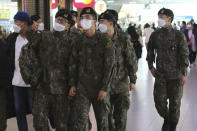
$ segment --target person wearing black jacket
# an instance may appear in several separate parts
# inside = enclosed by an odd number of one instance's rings
[[[24,80],[21,75],[20,71],[19,62],[19,58],[21,50],[22,47],[28,43],[28,41],[26,37],[26,31],[28,30],[30,23],[30,18],[28,13],[20,11],[14,16],[14,27],[13,25],[14,31],[15,33],[10,34],[7,39],[8,48],[7,53],[8,51],[9,63],[9,70],[10,74],[9,79],[10,77],[9,82],[13,87],[14,103],[16,114],[17,122],[19,130],[20,131],[28,131],[27,121],[26,118],[26,114],[32,112],[32,104],[33,92],[31,87],[24,82]]]
[[[8,78],[9,74],[8,69],[9,71],[8,66],[8,58],[6,54],[5,47],[5,41],[1,39],[0,40],[0,64],[1,62],[0,67],[0,131],[5,131],[6,129],[6,122],[7,124],[6,119],[6,88],[8,87],[8,83],[9,79]]]

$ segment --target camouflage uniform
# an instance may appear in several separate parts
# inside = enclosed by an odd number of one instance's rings
[[[187,45],[184,36],[180,31],[174,30],[171,26],[168,28],[162,28],[157,30],[151,35],[150,40],[148,44],[148,51],[147,58],[149,69],[153,68],[152,67],[156,57],[156,72],[154,90],[154,95],[155,105],[157,110],[160,115],[161,116],[170,123],[175,125],[178,123],[180,114],[181,99],[183,94],[183,86],[180,85],[179,78],[180,75],[186,75],[186,71],[188,66],[188,56],[189,54]],[[169,99],[169,108],[167,107],[168,103],[167,104],[167,99]]]
[[[49,80],[47,70],[47,62],[49,54],[48,55],[47,49],[48,51],[48,46],[53,44],[52,41],[53,36],[51,32],[39,32],[31,30],[27,32],[27,38],[29,42],[29,43],[22,48],[21,56],[20,56],[19,60],[21,70],[21,74],[24,79],[25,82],[31,84],[34,90],[33,105],[32,113],[34,117],[33,118],[34,127],[36,131],[49,131],[48,122],[48,110],[49,110],[48,106],[50,96],[49,93]]]
[[[110,125],[110,131],[126,131],[127,116],[127,112],[129,108],[130,104],[129,87],[129,82],[128,75],[130,79],[130,83],[136,83],[136,79],[137,79],[136,75],[137,69],[137,60],[133,46],[133,44],[131,43],[127,34],[120,30],[117,30],[113,38],[112,37],[112,41],[115,47],[115,73],[111,86],[110,100],[113,117],[115,121],[115,127],[112,125]]]
[[[77,119],[77,114],[75,102],[76,98],[75,100],[75,95],[70,101],[70,111],[69,115],[68,128],[69,131],[73,131],[74,129],[74,124]],[[74,28],[70,30],[69,34],[70,40],[72,40],[71,42],[68,43],[72,43],[72,47],[74,43],[73,42],[75,41],[72,41],[75,40],[81,35],[80,29],[79,31],[77,28]]]
[[[49,131],[48,120],[49,116],[51,117],[54,125],[57,131],[67,131],[67,122],[69,110],[69,102],[67,98],[69,88],[68,87],[68,63],[71,49],[71,45],[68,41],[68,37],[67,32],[43,32],[39,33],[28,33],[32,36],[29,38],[35,38],[31,41],[31,47],[35,53],[34,57],[31,59],[36,59],[39,64],[36,68],[41,70],[40,78],[35,87],[33,106],[34,126],[36,131]],[[25,70],[22,72],[26,72]],[[31,67],[34,68],[36,67]]]
[[[97,122],[98,131],[108,131],[108,116],[110,103],[109,102],[109,97],[107,97],[102,101],[97,101],[99,90],[109,91],[110,87],[110,83],[112,75],[112,71],[114,59],[114,50],[111,42],[109,38],[105,35],[95,31],[95,35],[91,37],[87,37],[84,33],[76,40],[76,44],[73,48],[71,58],[69,70],[70,72],[70,86],[77,86],[77,91],[75,105],[76,103],[77,118],[78,118],[75,122],[74,126],[74,131],[83,131],[88,121],[88,116],[91,103],[93,106]]]

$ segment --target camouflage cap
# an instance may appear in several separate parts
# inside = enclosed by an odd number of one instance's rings
[[[95,20],[97,18],[97,14],[94,9],[90,7],[85,7],[87,8],[83,8],[80,14],[80,17],[85,14],[89,14],[93,16],[94,18],[95,16]]]
[[[61,9],[56,13],[55,18],[59,17],[63,17],[64,19],[71,20],[72,19],[72,15],[69,10],[65,9]]]
[[[68,20],[71,25],[74,25],[75,23],[72,18],[72,15],[70,11],[66,9],[61,9],[56,13],[55,18],[60,17],[61,17]]]
[[[172,18],[172,22],[174,18],[174,14],[172,10],[164,8],[163,8],[159,10],[158,15],[161,15],[159,14],[165,15]]]
[[[111,9],[107,9],[107,12],[108,10],[110,14],[113,15],[117,22],[118,20],[118,12],[115,10]]]
[[[100,15],[98,19],[98,20],[103,19],[109,20],[110,21],[114,21],[112,22],[116,23],[116,20],[112,14],[111,15],[109,11],[106,11]]]

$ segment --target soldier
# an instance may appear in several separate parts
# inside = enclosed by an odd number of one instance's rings
[[[174,16],[173,12],[169,9],[161,8],[158,13],[158,23],[161,28],[155,31],[151,36],[148,46],[147,60],[149,68],[152,74],[155,78],[154,93],[154,99],[156,108],[160,116],[165,119],[162,127],[162,131],[175,131],[179,120],[180,114],[181,99],[183,94],[183,87],[186,81],[186,73],[188,65],[188,56],[189,54],[187,44],[183,34],[179,31],[173,29],[171,25],[173,20]],[[156,68],[152,65],[154,64],[156,58]],[[169,109],[168,104],[167,99],[169,99]]]
[[[81,30],[78,29],[77,24],[78,16],[78,12],[73,10],[70,12],[72,13],[72,17],[75,22],[75,26],[74,24],[71,28],[70,37],[72,37],[71,39],[75,40],[77,36],[78,37],[81,33]],[[71,111],[69,120],[71,129],[69,130],[72,130],[73,126],[72,122],[73,123],[77,118],[76,117],[75,104],[74,106],[75,97],[73,97],[70,103],[71,107]],[[92,127],[91,121],[90,123],[90,119],[88,120],[89,122],[86,127],[85,129],[86,131],[88,127],[90,131]]]
[[[96,12],[92,8],[88,7],[82,10],[80,14],[80,23],[83,29],[84,29],[84,33],[80,37],[76,39],[76,43],[74,47],[73,47],[69,69],[70,73],[70,84],[71,88],[69,94],[72,97],[76,95],[76,101],[75,101],[77,113],[77,118],[78,118],[75,122],[74,126],[75,126],[73,131],[83,131],[88,122],[88,116],[91,103],[93,106],[97,122],[98,131],[108,131],[108,116],[110,103],[109,102],[108,92],[110,88],[110,83],[112,75],[112,71],[114,60],[114,50],[112,44],[110,40],[106,35],[96,31],[95,26],[96,28],[96,23],[97,17]]]
[[[49,116],[52,118],[51,121],[54,125],[57,131],[67,131],[68,115],[69,111],[68,90],[69,92],[68,83],[68,63],[70,55],[72,42],[68,37],[68,33],[70,29],[74,22],[73,23],[72,17],[69,11],[65,9],[61,9],[56,13],[56,17],[54,27],[54,31],[52,32],[47,31],[39,32],[32,30],[28,33],[31,44],[31,47],[35,54],[32,59],[36,59],[38,62],[38,67],[35,63],[33,68],[41,69],[41,73],[38,77],[37,81],[34,81],[35,88],[34,99],[33,105],[34,127],[36,131],[49,131],[48,120]]]
[[[54,119],[55,125],[57,131],[68,131],[67,127],[68,123],[69,104],[68,97],[69,88],[68,84],[69,76],[68,72],[69,66],[69,60],[71,53],[72,42],[72,38],[70,37],[69,37],[68,33],[70,33],[71,28],[75,23],[72,18],[72,16],[69,10],[65,9],[60,9],[56,14],[55,19],[56,17],[55,24],[55,31],[53,32],[55,44],[49,46],[49,50],[50,58],[48,64],[48,68],[50,84],[50,89],[52,109],[52,115]],[[71,40],[68,39],[71,38]]]
[[[115,125],[109,125],[110,131],[126,131],[127,116],[127,112],[129,108],[130,103],[129,90],[135,89],[134,88],[134,86],[136,82],[137,76],[136,78],[137,66],[137,60],[133,46],[133,43],[131,43],[129,38],[127,34],[117,28],[117,21],[110,12],[111,11],[106,11],[100,15],[99,18],[99,30],[103,33],[107,33],[107,34],[111,39],[115,48],[115,73],[113,76],[113,80],[111,85],[110,98],[112,118],[116,119],[115,120]],[[111,117],[109,117],[109,124],[111,124]],[[130,79],[130,83],[129,85],[129,81],[128,76]]]

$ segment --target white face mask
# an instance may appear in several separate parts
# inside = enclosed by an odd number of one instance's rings
[[[64,25],[58,24],[60,23],[55,22],[54,26],[54,30],[57,31],[59,31],[60,32],[65,30],[66,29]]]
[[[103,33],[106,33],[108,28],[107,29],[107,25],[105,24],[99,24],[99,28],[98,26],[99,30]]]
[[[192,27],[190,23],[189,25],[188,23],[187,28],[191,28]]]
[[[13,28],[15,33],[20,33],[21,29],[21,27],[15,24],[14,23]]]
[[[43,31],[44,29],[44,24],[42,23],[40,23],[38,27],[39,32],[40,31]]]
[[[158,26],[160,27],[164,27],[166,25],[166,21],[160,18],[158,20]]]
[[[91,28],[92,26],[92,20],[84,19],[83,18],[80,22],[81,25],[84,30],[87,30]]]

